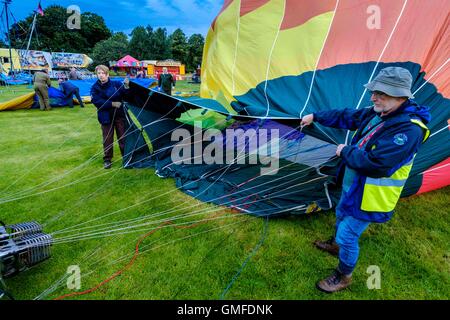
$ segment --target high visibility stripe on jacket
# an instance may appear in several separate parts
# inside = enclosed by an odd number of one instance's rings
[[[400,197],[401,193],[411,171],[416,154],[414,154],[411,159],[404,164],[389,177],[377,178],[373,178],[367,177],[365,181],[361,204],[361,210],[372,212],[390,212],[394,209]],[[417,119],[411,119],[411,122],[421,127],[424,132],[424,137],[422,142],[424,142],[428,139],[430,132],[423,122]]]

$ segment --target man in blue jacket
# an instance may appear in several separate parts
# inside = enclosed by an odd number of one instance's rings
[[[59,81],[59,85],[60,89],[65,95],[69,108],[73,108],[73,98],[74,94],[80,104],[80,108],[84,108],[84,104],[81,97],[79,92],[79,88],[69,82],[64,80],[65,79],[60,79]]]
[[[114,137],[114,130],[116,131],[117,139],[122,156],[124,155],[126,123],[125,115],[125,111],[123,106],[123,102],[127,97],[129,93],[129,80],[127,77],[123,83],[111,80],[109,76],[109,68],[103,65],[99,65],[95,69],[98,79],[91,88],[91,101],[96,106],[98,119],[102,129],[104,154],[104,169],[110,169],[112,164]]]
[[[382,223],[390,220],[412,166],[414,158],[420,146],[429,136],[429,131],[426,125],[431,119],[428,108],[420,106],[412,100],[413,96],[411,92],[412,76],[408,70],[398,67],[388,67],[381,70],[372,82],[364,86],[372,92],[371,100],[374,105],[360,110],[348,109],[327,111],[310,114],[302,118],[302,125],[309,125],[314,121],[326,126],[355,131],[350,145],[339,144],[335,153],[342,159],[344,170],[341,199],[336,208],[335,236],[326,241],[316,241],[315,245],[320,249],[339,257],[339,263],[332,275],[316,284],[319,290],[330,293],[344,289],[351,284],[351,276],[359,256],[359,238],[370,223]]]

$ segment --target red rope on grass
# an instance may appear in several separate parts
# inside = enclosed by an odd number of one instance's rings
[[[80,292],[75,292],[68,294],[63,295],[53,299],[54,300],[62,300],[69,297],[75,296],[79,296],[87,294],[97,290],[102,286],[109,282],[127,270],[133,265],[139,254],[139,247],[143,240],[161,228],[166,225],[173,224],[171,221],[167,221],[167,222],[160,224],[157,228],[145,234],[140,238],[136,244],[135,248],[135,252],[132,258],[127,265],[112,275],[95,286],[87,290]],[[192,228],[201,224],[202,224],[207,222],[198,222],[200,223],[184,226],[175,226],[175,228],[184,229]],[[215,215],[213,216],[219,216]]]
[[[95,286],[87,290],[80,292],[76,292],[60,296],[52,300],[62,300],[69,297],[76,296],[84,295],[92,292],[96,290],[105,284],[109,282],[124,272],[131,267],[134,263],[139,254],[139,247],[142,242],[145,238],[149,236],[165,225],[170,223],[172,222],[167,222],[160,225],[155,229],[149,232],[141,237],[136,244],[135,248],[135,252],[132,258],[126,266],[115,273],[111,276]]]

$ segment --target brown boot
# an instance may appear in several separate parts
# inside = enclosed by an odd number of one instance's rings
[[[346,288],[351,284],[352,280],[352,279],[351,275],[346,275],[342,274],[339,270],[336,269],[333,273],[333,274],[328,277],[327,278],[316,283],[317,290],[318,289],[326,293],[333,293],[342,290]]]
[[[314,245],[319,249],[323,251],[325,251],[335,256],[338,256],[339,252],[339,247],[337,243],[336,242],[334,237],[333,237],[328,240],[324,241],[322,241],[318,240],[314,242]]]

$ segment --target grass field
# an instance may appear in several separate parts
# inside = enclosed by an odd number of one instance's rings
[[[159,179],[151,169],[123,171],[116,144],[114,169],[107,171],[102,168],[101,132],[94,107],[90,105],[84,109],[55,109],[50,112],[31,110],[0,113],[0,191],[0,219],[9,224],[34,220],[43,224],[45,232],[54,234],[57,243],[53,246],[51,258],[27,271],[6,280],[9,290],[19,299],[52,299],[71,292],[67,287],[65,277],[69,266],[78,265],[81,271],[81,291],[92,288],[126,266],[134,254],[137,241],[143,235],[152,231],[140,244],[141,253],[132,265],[120,275],[91,293],[70,299],[218,299],[222,297],[227,299],[450,299],[450,252],[449,187],[422,195],[401,200],[392,221],[381,225],[371,225],[361,238],[361,253],[351,289],[332,295],[323,294],[315,289],[315,282],[328,275],[337,262],[335,258],[316,250],[312,245],[313,240],[331,236],[334,221],[333,212],[269,220],[262,246],[254,252],[265,231],[265,220],[237,213],[231,210],[199,202],[177,190],[173,179]],[[366,284],[367,268],[372,265],[380,266],[381,274],[381,290],[369,290]],[[123,220],[141,217],[148,215],[145,225],[135,229],[124,229],[116,234],[109,231],[111,227],[124,228]],[[107,226],[106,232],[81,241],[71,241],[67,236],[96,231]],[[7,100],[16,94],[1,91],[0,101]],[[171,224],[160,224],[167,218],[174,219]],[[239,275],[232,284],[233,277],[240,271]],[[196,216],[182,217],[193,212]],[[240,269],[248,257],[248,263]]]

